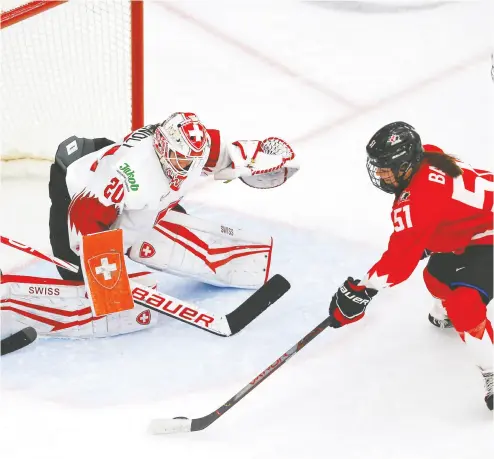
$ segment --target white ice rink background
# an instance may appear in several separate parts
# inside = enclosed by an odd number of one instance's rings
[[[389,218],[392,197],[372,187],[365,168],[365,142],[384,123],[401,120],[414,124],[425,143],[433,143],[479,167],[494,169],[494,85],[489,74],[493,18],[487,2],[443,3],[422,8],[398,10],[388,5],[363,10],[356,4],[209,1],[193,2],[145,3],[146,122],[156,122],[174,111],[195,111],[209,128],[218,128],[232,140],[279,136],[291,142],[302,163],[302,170],[284,186],[270,191],[253,190],[240,183],[207,183],[183,202],[190,214],[265,231],[275,237],[272,271],[281,273],[292,283],[292,290],[235,338],[220,338],[164,317],[156,329],[115,338],[81,341],[42,339],[20,352],[1,359],[0,456],[4,459],[118,458],[315,459],[471,459],[494,457],[492,414],[484,407],[482,379],[454,332],[437,330],[426,321],[431,299],[421,282],[422,263],[408,282],[382,293],[373,301],[364,321],[341,330],[327,330],[222,418],[204,432],[158,437],[149,436],[145,428],[152,417],[203,416],[223,403],[325,317],[331,295],[348,275],[361,276],[381,256],[392,228]],[[48,250],[48,194],[46,178],[2,181],[0,233]],[[223,313],[248,296],[248,291],[224,290],[161,274],[159,289]],[[1,270],[51,275],[54,269],[4,246],[0,248]],[[60,141],[54,125],[51,137],[54,150]]]

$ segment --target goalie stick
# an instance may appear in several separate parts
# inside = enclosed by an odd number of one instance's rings
[[[10,336],[1,340],[0,345],[1,350],[0,355],[3,356],[5,355],[23,348],[36,340],[37,334],[36,330],[32,327],[27,327]]]
[[[196,431],[205,429],[230,409],[271,375],[324,330],[329,326],[331,317],[328,317],[318,325],[270,365],[230,399],[216,410],[203,417],[190,419],[185,417],[178,417],[171,419],[156,419],[152,420],[149,427],[149,431],[154,434],[164,434]]]
[[[142,306],[222,337],[229,337],[239,332],[248,325],[288,291],[291,287],[288,281],[282,276],[277,273],[234,310],[223,316],[217,316],[194,305],[161,293],[137,283],[131,281],[132,294],[134,302]],[[79,268],[75,265],[53,256],[48,255],[17,241],[0,236],[0,242],[7,245],[73,272],[78,272]]]

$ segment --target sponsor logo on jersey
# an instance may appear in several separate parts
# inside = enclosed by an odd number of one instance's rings
[[[146,310],[144,311],[142,311],[136,318],[136,322],[140,325],[144,325],[142,326],[149,325],[151,321],[151,315],[150,311]]]
[[[119,168],[122,172],[124,176],[125,174],[126,182],[128,182],[128,189],[133,190],[131,191],[136,191],[139,189],[139,185],[136,180],[134,175],[135,171],[131,169],[130,165],[127,163],[125,163]]]

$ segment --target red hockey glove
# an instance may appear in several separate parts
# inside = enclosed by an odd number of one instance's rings
[[[361,280],[355,280],[350,276],[332,297],[329,309],[329,313],[331,320],[331,328],[337,328],[358,321],[364,316],[366,308],[373,297],[377,294],[377,290],[357,285]]]

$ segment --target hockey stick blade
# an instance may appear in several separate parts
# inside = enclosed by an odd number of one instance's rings
[[[230,328],[232,335],[236,334],[249,324],[286,293],[291,287],[290,283],[282,275],[276,274],[237,308],[225,316]]]
[[[0,351],[1,357],[5,355],[23,348],[31,343],[36,340],[37,336],[36,330],[32,327],[27,327],[4,339],[0,341],[1,353]]]
[[[190,311],[198,311],[199,316],[206,312],[191,303],[189,303],[185,309],[189,311],[189,316],[178,313],[176,311],[181,311],[182,301],[162,294],[147,287],[140,285],[135,289],[134,288],[134,283],[131,283],[133,290],[138,290],[138,295],[133,295],[134,302],[142,306],[173,318],[218,336],[225,337],[229,337],[239,332],[249,324],[290,289],[290,285],[286,279],[280,275],[275,275],[256,291],[239,306],[227,315],[215,316],[211,313],[207,313],[208,318],[215,320],[205,324],[190,319]],[[144,301],[142,295],[143,291],[147,295],[151,295],[151,301]],[[173,307],[168,307],[171,301],[175,302]]]
[[[170,419],[155,419],[151,421],[149,428],[150,432],[154,434],[166,434],[197,431],[205,429],[217,420],[241,400],[249,393],[264,381],[317,336],[328,327],[331,321],[331,317],[327,317],[318,325],[269,366],[245,386],[230,399],[216,410],[203,417],[191,419],[181,417]]]

